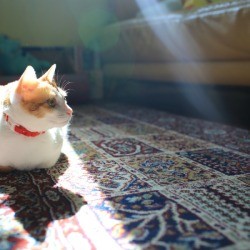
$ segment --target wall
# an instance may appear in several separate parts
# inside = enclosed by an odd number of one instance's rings
[[[106,0],[0,0],[0,34],[4,34],[21,42],[23,46],[65,46],[78,45],[84,43],[88,43],[100,30],[108,21],[107,12],[107,5]]]

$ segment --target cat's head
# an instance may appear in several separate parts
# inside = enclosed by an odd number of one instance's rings
[[[52,65],[48,71],[39,78],[38,79],[32,66],[28,66],[18,81],[16,81],[10,89],[7,106],[5,112],[17,123],[32,131],[43,131],[52,128],[65,126],[70,120],[72,116],[72,109],[68,105],[66,101],[66,92],[57,85],[54,79],[56,65]]]

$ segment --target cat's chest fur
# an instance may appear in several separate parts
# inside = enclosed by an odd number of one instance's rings
[[[0,124],[0,165],[5,166],[12,166],[20,170],[24,169],[43,168],[48,168],[54,165],[58,159],[60,155],[64,137],[66,134],[66,128],[54,128],[49,130],[44,134],[40,135],[36,137],[27,137],[23,135],[13,132],[8,126],[2,114],[1,113]]]

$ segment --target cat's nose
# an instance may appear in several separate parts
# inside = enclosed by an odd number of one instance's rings
[[[67,107],[66,111],[67,115],[71,116],[73,112],[73,110],[69,107]]]

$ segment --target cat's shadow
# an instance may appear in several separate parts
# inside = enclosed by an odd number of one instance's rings
[[[86,203],[82,197],[66,189],[57,186],[58,179],[67,169],[69,165],[66,155],[62,155],[58,163],[52,168],[48,170],[18,171],[14,171],[10,173],[6,173],[0,174],[0,194],[3,198],[3,202],[1,205],[2,214],[4,213],[3,223],[8,223],[9,232],[4,231],[4,235],[0,235],[0,238],[7,240],[16,241],[21,238],[17,231],[8,218],[14,212],[15,220],[22,224],[25,231],[38,242],[44,242],[49,225],[55,221],[60,224],[60,221],[58,221],[72,216]]]

